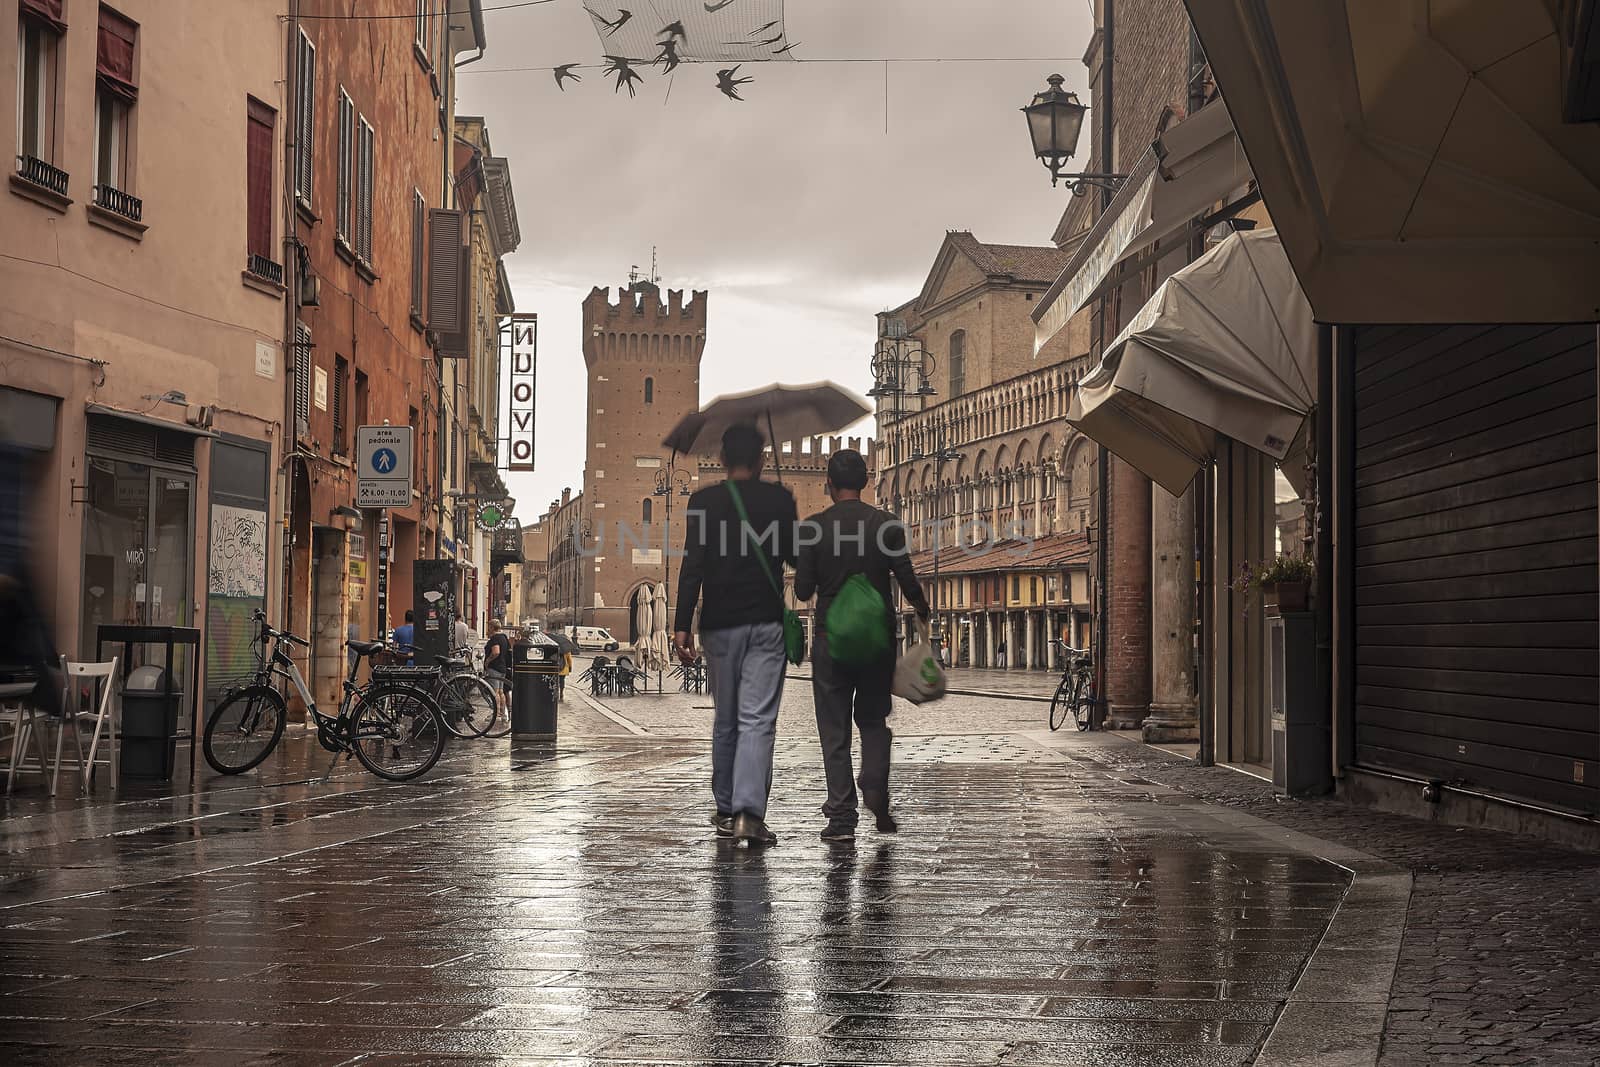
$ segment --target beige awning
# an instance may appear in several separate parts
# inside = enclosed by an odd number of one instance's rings
[[[1479,2],[1412,0],[1186,0],[1275,224],[1319,320],[1326,322],[1589,322],[1600,313],[1600,124],[1562,122],[1563,74],[1554,0]]]
[[[1282,461],[1288,456],[1315,401],[1317,330],[1276,231],[1266,229],[1236,233],[1164,282],[1107,350],[1100,365],[1079,384],[1066,421],[1176,495],[1181,495],[1204,463],[1214,455],[1219,434],[1238,440]]]
[[[1032,313],[1036,326],[1036,354],[1090,300],[1115,284],[1124,273],[1118,265],[1133,266],[1136,255],[1148,250],[1160,255],[1187,241],[1189,223],[1219,201],[1246,190],[1252,175],[1234,133],[1227,108],[1218,100],[1165,131],[1142,156],[1111,203],[1081,243],[1075,255]]]

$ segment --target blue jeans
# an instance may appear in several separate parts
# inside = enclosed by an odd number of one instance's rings
[[[786,666],[782,623],[770,622],[702,632],[700,640],[705,650],[709,683],[715,708],[712,753],[713,770],[712,787],[718,813],[725,814],[747,813],[764,819],[771,785],[776,724]]]

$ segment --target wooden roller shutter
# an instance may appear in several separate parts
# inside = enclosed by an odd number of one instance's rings
[[[1356,759],[1359,764],[1445,781],[1490,794],[1587,812],[1597,810],[1600,746],[1600,614],[1597,609],[1596,332],[1594,326],[1366,327],[1355,330],[1355,467]]]

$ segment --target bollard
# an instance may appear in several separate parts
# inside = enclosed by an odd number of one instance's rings
[[[513,645],[511,725],[513,741],[554,741],[557,735],[556,688],[563,660],[559,647],[543,634],[534,633]]]

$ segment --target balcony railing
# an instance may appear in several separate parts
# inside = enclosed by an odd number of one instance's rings
[[[284,267],[260,254],[252,253],[248,256],[247,269],[250,274],[277,285],[283,285]]]
[[[102,185],[95,185],[93,191],[95,204],[101,208],[135,222],[142,222],[142,200],[113,187]]]
[[[19,176],[64,198],[67,194],[69,176],[66,172],[44,161],[32,156],[17,156],[17,172]]]

